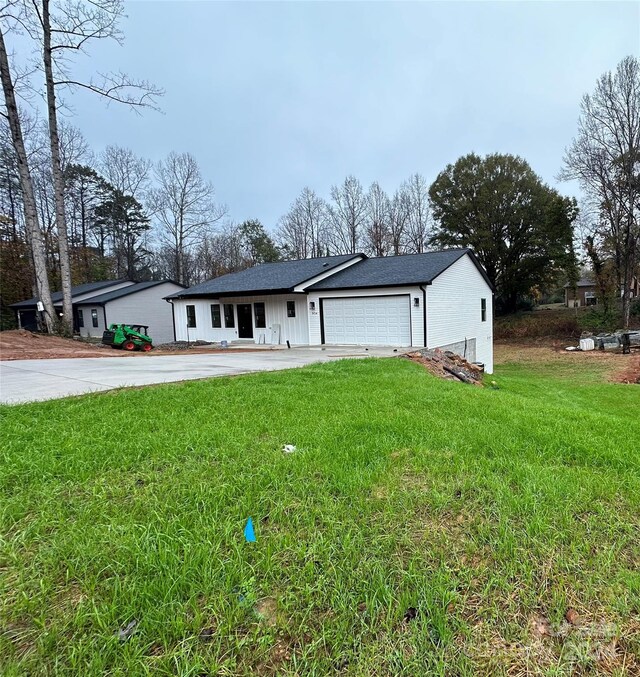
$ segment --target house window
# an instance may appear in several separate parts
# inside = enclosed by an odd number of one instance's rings
[[[254,303],[255,327],[258,328],[266,328],[265,303],[263,302]]]
[[[97,329],[99,325],[98,320],[98,313],[97,309],[91,309],[92,326]]]
[[[190,328],[196,328],[196,318],[195,305],[186,305],[187,327]]]
[[[234,308],[233,304],[224,304],[224,319],[226,328],[231,328],[235,327],[234,316]]]
[[[77,314],[78,312],[78,325],[80,328],[84,327],[83,309],[78,309]]]
[[[484,322],[486,321],[487,317],[486,298],[482,298],[481,301],[481,321]]]
[[[593,305],[597,305],[597,300],[595,292],[585,292],[584,297],[585,295],[585,305],[588,306]]]
[[[287,317],[292,318],[296,317],[296,314],[295,301],[287,301]]]
[[[220,304],[211,304],[211,319],[213,328],[222,328],[221,319],[221,313]]]

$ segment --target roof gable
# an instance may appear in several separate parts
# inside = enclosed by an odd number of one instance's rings
[[[466,254],[470,254],[473,261],[490,285],[485,273],[469,249],[456,249],[408,255],[369,258],[310,287],[310,291],[335,289],[366,288],[423,284],[429,284],[439,275]]]

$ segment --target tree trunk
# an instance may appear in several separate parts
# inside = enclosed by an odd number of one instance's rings
[[[43,235],[39,225],[33,185],[29,167],[13,85],[10,75],[8,58],[2,30],[0,28],[0,78],[2,82],[13,146],[16,153],[20,181],[23,194],[23,204],[25,216],[25,224],[33,260],[37,294],[44,306],[44,319],[47,330],[51,333],[55,330],[57,322],[47,275],[46,256]]]
[[[63,316],[61,326],[62,333],[69,335],[73,332],[73,316],[71,286],[71,273],[67,232],[65,215],[64,192],[64,180],[61,164],[55,92],[52,65],[51,32],[49,8],[49,0],[43,0],[42,22],[43,26],[43,55],[46,85],[49,129],[55,209],[55,216],[58,238],[59,260],[63,301]]]
[[[625,262],[624,276],[622,288],[622,307],[623,329],[629,329],[630,319],[631,293],[631,289],[633,274],[633,270],[631,261],[627,259]]]

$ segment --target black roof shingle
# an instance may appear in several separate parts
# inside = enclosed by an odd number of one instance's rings
[[[471,251],[467,249],[458,249],[407,255],[369,258],[311,286],[308,290],[318,290],[360,288],[369,288],[387,286],[397,286],[419,284],[428,284],[450,266],[467,253]]]
[[[183,287],[169,278],[164,280],[140,282],[123,288],[111,291],[79,301],[79,305],[91,304],[92,305],[103,305],[107,302],[133,294],[155,286],[167,283],[172,283]]]
[[[578,280],[575,287],[583,287],[596,286],[596,282],[593,278],[589,277],[583,277]],[[572,284],[568,281],[564,286],[564,288],[571,288]]]
[[[456,249],[409,255],[369,258],[362,254],[337,256],[264,264],[239,272],[221,276],[172,295],[165,298],[215,297],[290,292],[299,285],[350,260],[356,259],[355,263],[306,288],[307,291],[398,286],[422,284],[429,284],[450,266],[467,253],[489,285],[494,289],[484,270],[470,249]]]
[[[220,296],[255,293],[271,293],[291,291],[298,285],[355,258],[364,257],[363,253],[344,255],[263,264],[242,271],[221,276],[172,295],[166,298],[183,298],[216,295]]]
[[[96,291],[129,281],[124,278],[119,280],[113,280],[94,282],[73,286],[71,290],[72,294],[72,299],[77,296]],[[40,299],[36,297],[13,304],[10,307],[18,309],[35,307]],[[51,294],[53,303],[57,305],[62,303],[62,292],[54,292]]]

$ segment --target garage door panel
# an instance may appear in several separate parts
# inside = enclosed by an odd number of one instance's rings
[[[392,296],[376,296],[368,297],[323,299],[324,342],[328,344],[354,344],[410,346],[411,339],[410,297],[406,295],[394,295]]]

